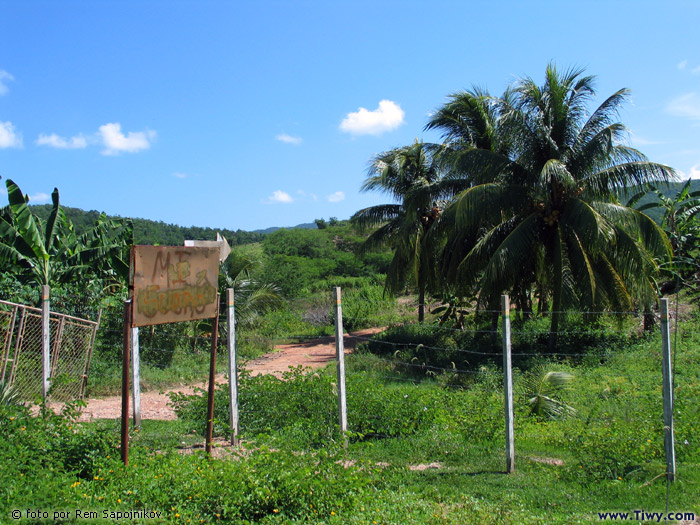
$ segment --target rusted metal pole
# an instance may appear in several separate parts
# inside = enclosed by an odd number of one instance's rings
[[[133,301],[130,299],[125,301],[124,305],[123,324],[123,352],[122,375],[122,401],[121,424],[121,458],[125,466],[129,464],[128,463],[129,399],[130,346],[131,332]]]
[[[215,377],[216,373],[216,357],[218,340],[219,304],[219,295],[217,292],[216,301],[216,314],[213,320],[211,346],[210,369],[209,378],[208,399],[207,416],[206,439],[205,449],[207,454],[211,455],[213,432],[214,410]]]

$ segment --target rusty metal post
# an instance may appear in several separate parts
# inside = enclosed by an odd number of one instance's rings
[[[121,458],[125,466],[128,464],[129,399],[129,383],[131,339],[131,327],[132,321],[133,299],[127,299],[124,304],[123,327],[123,352],[122,375],[122,400],[121,423]]]
[[[217,292],[216,299],[216,309],[212,330],[210,366],[208,394],[207,420],[206,433],[206,440],[205,449],[207,454],[211,456],[212,447],[214,412],[214,398],[215,386],[216,364],[216,357],[218,340],[219,306],[219,295]]]

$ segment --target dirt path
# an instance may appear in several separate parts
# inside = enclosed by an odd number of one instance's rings
[[[320,368],[335,360],[335,345],[333,337],[325,337],[296,344],[275,346],[276,351],[246,363],[245,367],[252,375],[271,374],[279,377],[291,367],[302,366],[314,369]],[[193,393],[196,388],[207,389],[207,382],[205,380],[196,384],[173,388],[166,392],[150,391],[141,393],[141,407],[142,419],[150,419],[171,420],[177,418],[169,403],[168,392]],[[95,419],[115,419],[121,417],[121,395],[98,399],[86,399],[87,406],[83,409],[80,420],[87,421]],[[344,338],[346,354],[351,353],[362,337],[368,337],[383,330],[383,328],[372,328],[345,334]],[[216,383],[224,383],[228,380],[224,374],[217,374]]]

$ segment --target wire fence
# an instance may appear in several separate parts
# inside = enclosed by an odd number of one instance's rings
[[[522,320],[513,312],[510,339],[513,363],[515,452],[519,461],[563,462],[596,477],[623,478],[655,470],[665,473],[661,356],[661,343],[658,330],[662,315],[656,313],[656,332],[644,333],[643,312],[577,312],[567,311],[564,325],[552,332],[550,311]],[[456,429],[444,426],[448,418],[459,426],[460,439],[505,451],[503,312],[468,312],[471,322],[464,327],[434,324],[398,323],[378,332],[354,333],[345,340],[354,355],[347,363],[346,382],[348,432],[352,439],[404,437],[431,430],[439,442]],[[341,440],[338,409],[339,379],[331,370],[312,372],[288,369],[285,363],[276,370],[267,366],[280,355],[279,351],[249,365],[238,357],[238,423],[243,439],[271,432],[306,440],[313,446]],[[201,361],[199,370],[182,370],[182,383],[199,384],[199,401],[189,398],[192,388],[173,398],[178,418],[194,423],[183,427],[180,436],[164,429],[158,440],[189,448],[201,442],[206,418],[206,365],[211,347],[211,322],[191,322],[140,328],[141,362],[155,368],[178,367],[183,356]],[[700,378],[697,353],[700,335],[691,322],[684,322],[675,334],[676,348],[672,362],[681,364],[673,390],[676,445],[679,463],[698,462],[697,422],[700,417]],[[327,327],[337,316],[331,311],[316,325],[288,325],[299,330],[238,331],[238,352],[245,344],[269,350],[285,345],[284,352],[293,352],[314,369],[336,361],[335,341]],[[215,432],[226,442],[230,434],[225,311],[219,317],[218,376]],[[98,335],[97,352],[120,354],[122,333],[118,324],[107,325]],[[569,389],[548,392],[547,373],[571,374]],[[342,316],[349,326],[368,326],[366,314]],[[680,318],[691,319],[690,307],[681,306]],[[319,309],[312,301],[298,300],[297,305]],[[675,309],[671,308],[671,328],[677,327]],[[445,460],[436,444],[434,459]],[[539,401],[552,405],[542,411],[536,406]],[[148,402],[141,402],[142,413],[149,414]],[[263,369],[275,375],[252,375]],[[303,321],[306,312],[295,313]],[[488,316],[478,324],[479,314]],[[557,343],[549,346],[553,333]]]
[[[43,373],[43,352],[42,313],[40,309],[5,301],[0,301],[0,334],[1,350],[0,379],[14,388],[22,400],[31,401],[42,395]],[[92,321],[55,312],[50,312],[49,320],[50,364],[51,398],[58,401],[66,401],[82,399],[85,391],[95,335],[100,321]]]

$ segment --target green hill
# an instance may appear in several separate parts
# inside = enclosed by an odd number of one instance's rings
[[[134,232],[134,243],[139,244],[183,245],[185,239],[210,240],[215,240],[217,230],[225,237],[231,245],[238,245],[252,243],[261,241],[267,232],[260,231],[251,232],[242,230],[217,229],[206,227],[193,226],[187,227],[139,218],[133,218]],[[77,208],[63,206],[64,213],[72,222],[78,235],[93,225],[101,213],[94,210],[87,211]],[[43,219],[48,218],[51,208],[51,204],[31,206],[34,212]]]

